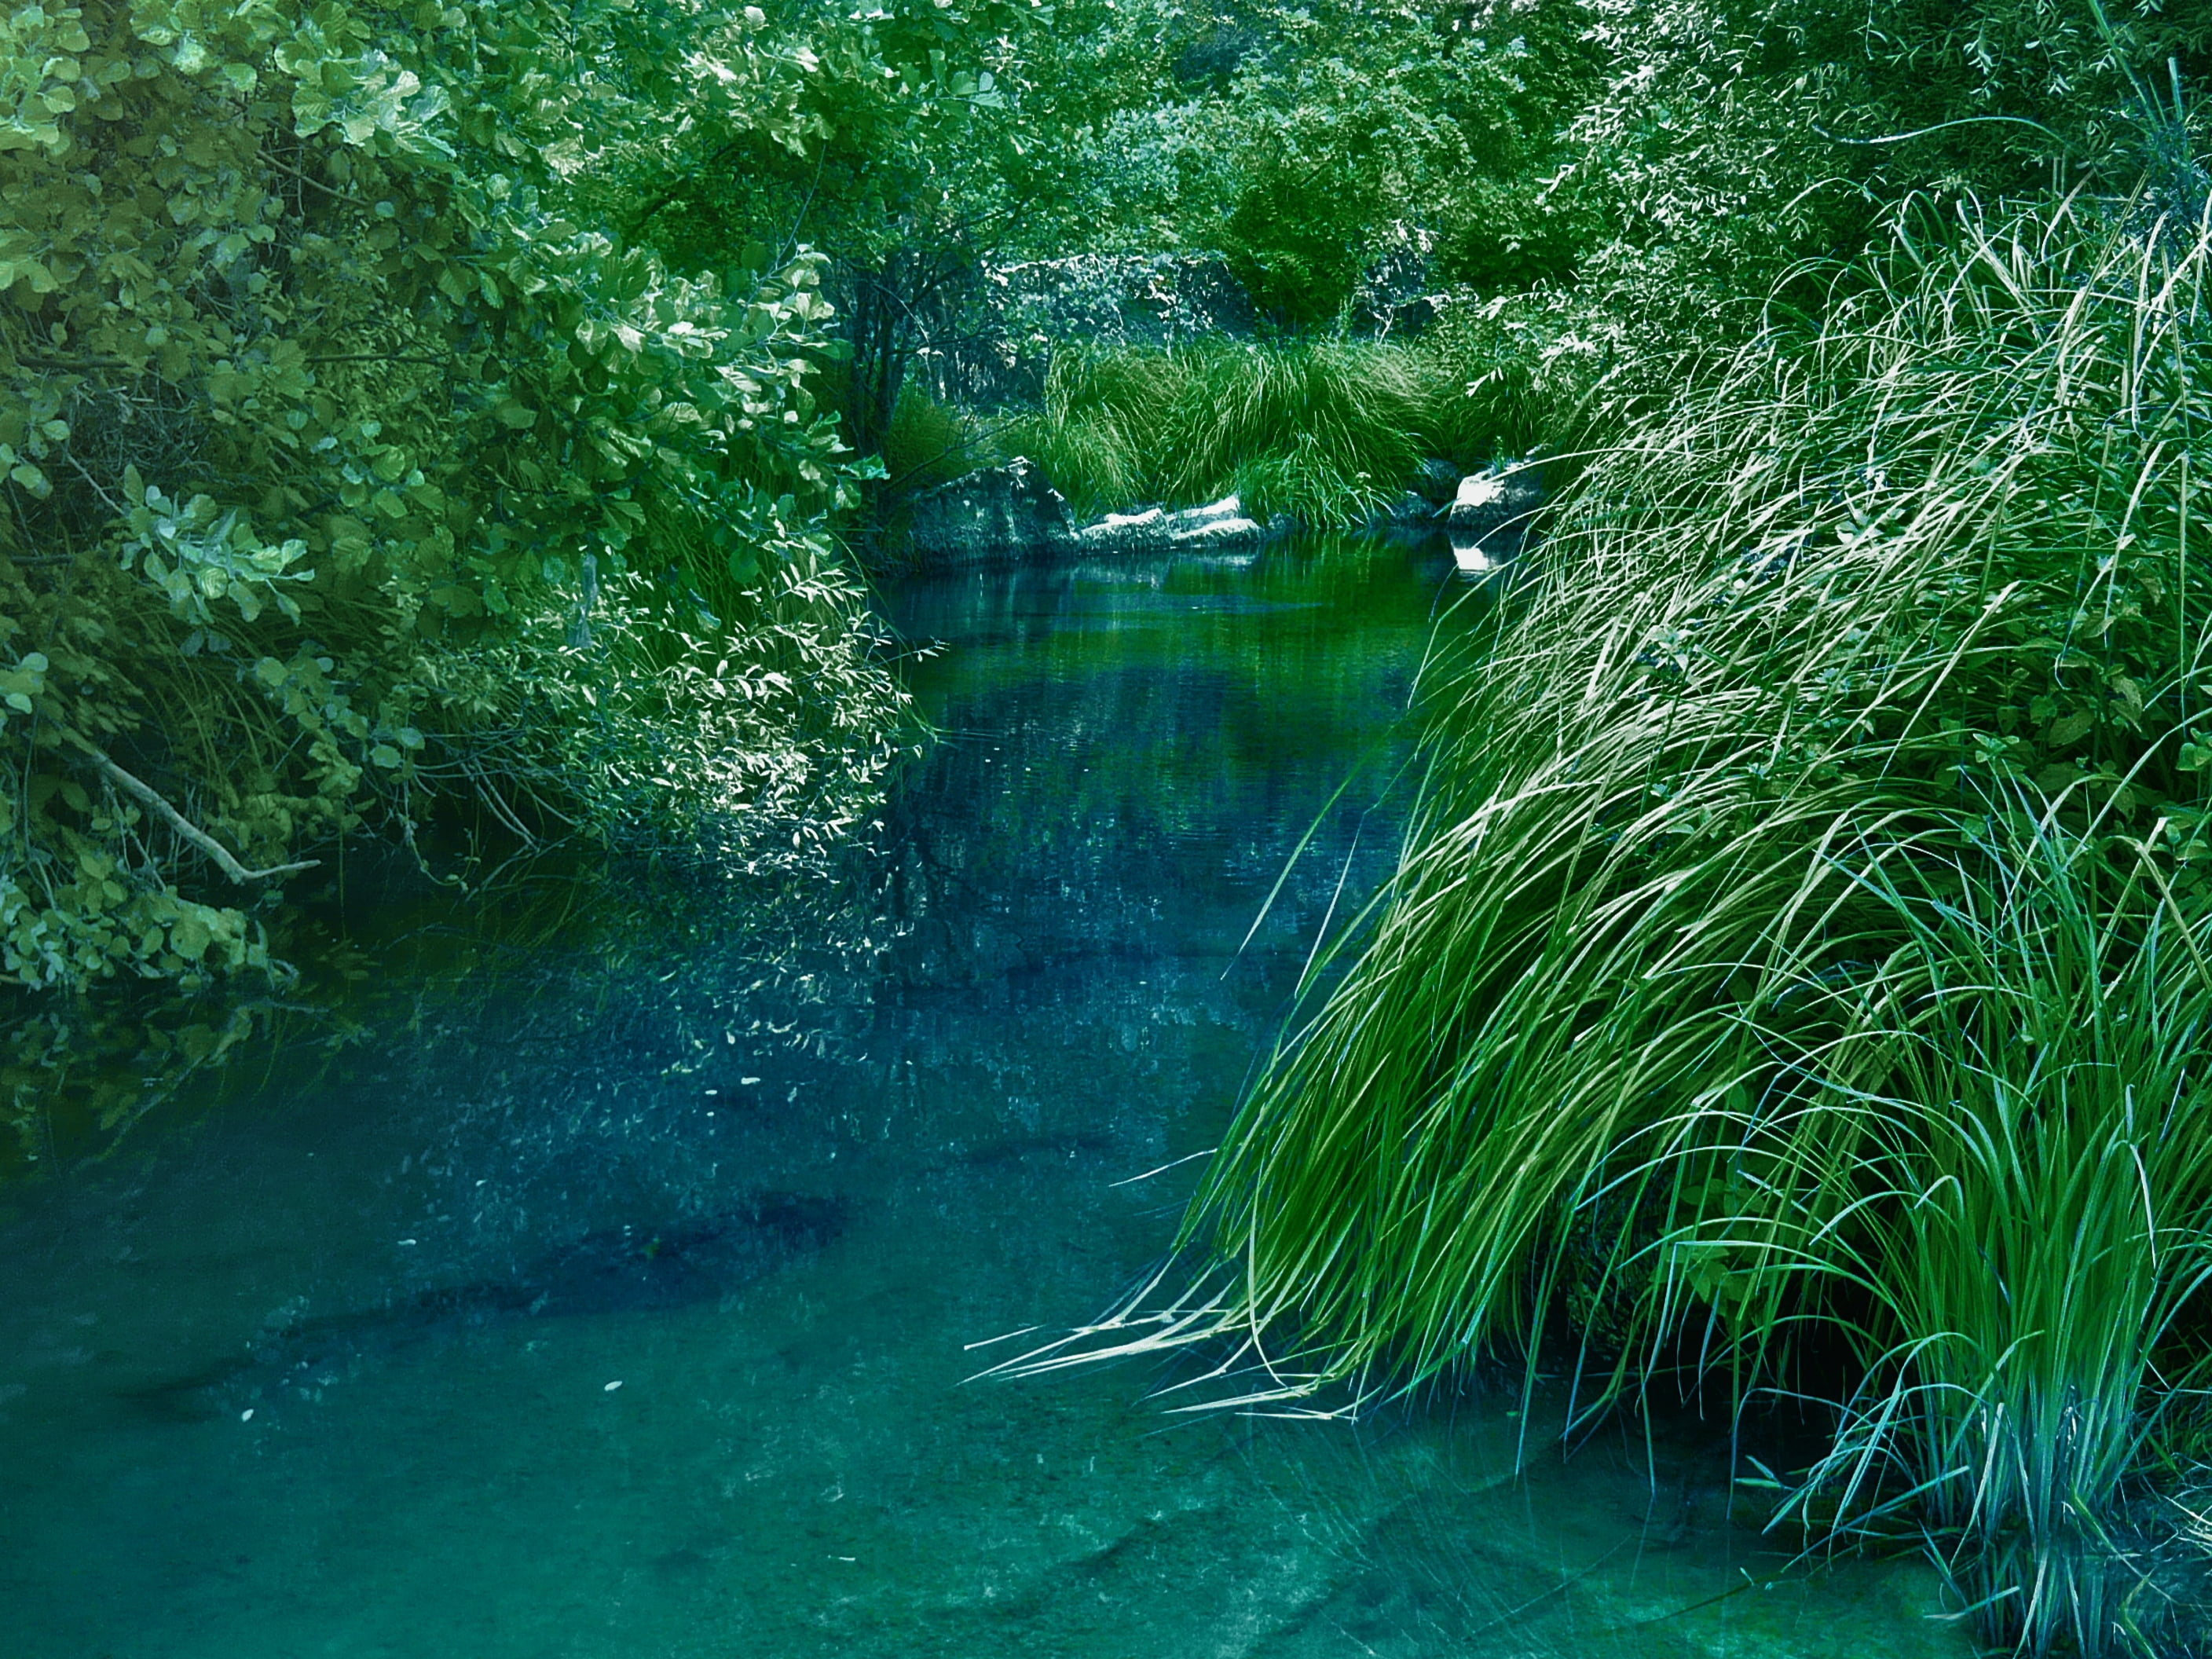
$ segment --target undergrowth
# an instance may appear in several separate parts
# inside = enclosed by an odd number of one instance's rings
[[[2212,1216],[2212,1102],[2200,1056],[2212,1005],[2212,716],[2205,677],[2212,600],[2203,539],[2212,229],[2082,201],[1902,232],[1885,260],[1844,274],[1823,324],[1761,333],[1658,410],[1621,403],[1607,443],[1552,512],[1546,545],[1492,656],[1430,691],[1429,770],[1395,877],[1316,967],[1306,1012],[1261,1074],[1205,1176],[1183,1243],[1213,1267],[1161,1304],[1159,1286],[1076,1348],[1147,1351],[1226,1338],[1257,1370],[1245,1402],[1284,1407],[1334,1387],[1358,1403],[1435,1379],[1489,1352],[1536,1358],[1563,1304],[1585,1310],[1570,1417],[1721,1382],[1738,1400],[1826,1401],[1833,1446],[1809,1468],[1771,1472],[1778,1510],[1845,1538],[1905,1519],[1923,1528],[1984,1637],[2034,1652],[2100,1651],[2166,1640],[2151,1499],[2164,1406],[2203,1372]]]
[[[1516,434],[1500,432],[1492,401],[1470,390],[1470,374],[1454,354],[1420,345],[1344,341],[1275,345],[1208,339],[1180,347],[1063,350],[1048,373],[1042,409],[1008,429],[1000,447],[1029,456],[1085,516],[1147,501],[1182,507],[1237,493],[1247,511],[1263,519],[1285,514],[1316,529],[1357,526],[1399,497],[1420,461],[1436,456],[1467,468],[1487,458]]]

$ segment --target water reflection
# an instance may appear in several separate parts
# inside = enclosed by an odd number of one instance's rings
[[[1103,567],[908,585],[888,602],[905,637],[943,645],[915,674],[940,736],[847,863],[758,883],[660,878],[474,933],[444,917],[374,945],[383,970],[354,1009],[367,1039],[326,1064],[296,1064],[197,1125],[145,1131],[118,1158],[7,1195],[0,1290],[0,1625],[11,1656],[878,1655],[1845,1654],[1936,1650],[1917,1572],[1853,1565],[1820,1586],[1777,1579],[1778,1561],[1728,1528],[1709,1446],[1596,1445],[1516,1485],[1508,1403],[1444,1402],[1366,1428],[1160,1417],[1128,1370],[1012,1386],[964,1384],[1000,1349],[970,1344],[1091,1313],[1164,1248],[1191,1169],[1117,1185],[1209,1146],[1328,908],[1388,868],[1405,699],[1450,574],[1448,556],[1317,548],[1231,563]],[[1252,921],[1309,827],[1313,839],[1256,931]]]

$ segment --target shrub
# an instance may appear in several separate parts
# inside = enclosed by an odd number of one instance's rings
[[[910,383],[901,392],[882,442],[882,461],[890,489],[920,489],[948,481],[971,469],[975,446],[964,422],[957,410],[937,402]]]
[[[846,491],[835,426],[817,416],[808,385],[827,314],[811,255],[722,276],[684,274],[597,227],[590,155],[649,152],[668,111],[649,65],[694,51],[723,65],[693,118],[805,130],[793,93],[806,66],[708,18],[461,4],[422,15],[256,0],[223,10],[100,0],[78,9],[22,9],[0,27],[0,957],[25,1036],[0,1113],[27,1123],[37,1079],[88,1017],[72,999],[100,982],[150,982],[187,997],[278,972],[265,930],[276,893],[348,836],[379,830],[407,846],[434,812],[526,842],[568,833],[668,845],[747,821],[787,828],[846,781],[866,788],[901,694],[873,662],[858,586],[836,570],[827,516]],[[235,1022],[187,1017],[195,1056],[217,1051]]]

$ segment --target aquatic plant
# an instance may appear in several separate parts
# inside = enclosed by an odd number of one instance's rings
[[[1905,928],[1902,943],[1863,985],[1823,988],[1835,1000],[1833,1054],[1881,1091],[1821,1106],[1865,1123],[1851,1207],[1824,1215],[1796,1251],[1868,1298],[1853,1337],[1866,1372],[1827,1456],[1803,1477],[1797,1504],[1820,1492],[1857,1526],[1885,1509],[1912,1510],[1987,1626],[2033,1652],[2142,1641],[2163,1621],[2162,1587],[2144,1566],[2153,1541],[2126,1498],[2174,1391],[2202,1377],[2203,1309],[2192,1302],[2212,1270],[2212,1094],[2201,1048],[2212,1030],[2211,930],[2164,892],[2155,848],[2136,843],[2115,860],[2095,837],[2013,812],[1948,879],[1904,891],[1888,884],[1889,860],[1870,877]]]
[[[2212,599],[2202,544],[2209,226],[2144,231],[2121,206],[2081,203],[1917,227],[1881,264],[1840,275],[1826,320],[1808,335],[1770,328],[1662,410],[1617,409],[1618,432],[1559,506],[1518,616],[1487,663],[1430,690],[1430,767],[1395,878],[1316,967],[1308,1009],[1266,1068],[1206,1175],[1184,1240],[1219,1267],[1164,1308],[1133,1304],[1103,1340],[1140,1350],[1229,1337],[1262,1369],[1245,1400],[1291,1403],[1334,1383],[1366,1400],[1505,1351],[1529,1365],[1572,1310],[1575,1420],[1658,1388],[1827,1397],[1839,1423],[1832,1453],[1780,1482],[1784,1509],[1845,1533],[1901,1509],[1920,1517],[1989,1634],[2039,1650],[2106,1648],[2148,1623],[2151,1596],[2131,1594],[2128,1490],[2161,1399],[2202,1358],[2203,1242],[2212,1215],[2212,1129],[2194,1050],[2212,999],[2206,666]]]

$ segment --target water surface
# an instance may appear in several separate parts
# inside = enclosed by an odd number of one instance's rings
[[[423,917],[411,940],[380,940],[356,1009],[365,1039],[329,1060],[289,1056],[257,1087],[143,1125],[119,1152],[0,1194],[0,1651],[12,1659],[716,1656],[1848,1656],[1963,1652],[1936,1623],[1929,1577],[1910,1561],[1798,1569],[1728,1520],[1723,1466],[1709,1435],[1608,1436],[1516,1475],[1516,1401],[1474,1392],[1358,1425],[1164,1413],[1133,1367],[1013,1383],[967,1381],[995,1358],[1102,1310],[1165,1248],[1197,1154],[1212,1144],[1331,905],[1352,902],[1388,868],[1395,819],[1380,789],[1406,756],[1399,714],[1450,575],[1444,556],[1323,547],[1257,559],[976,574],[905,586],[885,601],[906,639],[942,643],[913,673],[940,738],[895,792],[862,856],[781,886],[672,878],[604,890],[547,933],[543,917]],[[1255,932],[1252,922],[1309,828],[1313,839]]]

